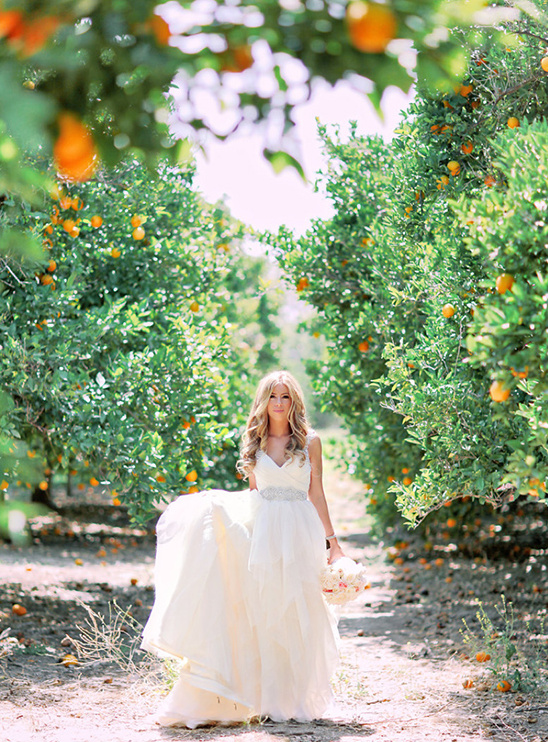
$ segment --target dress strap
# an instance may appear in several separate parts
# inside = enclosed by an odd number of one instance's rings
[[[314,436],[315,435],[315,431],[311,429],[307,434],[306,437],[306,441],[304,449],[305,454],[308,459],[308,454],[309,444],[311,440]]]

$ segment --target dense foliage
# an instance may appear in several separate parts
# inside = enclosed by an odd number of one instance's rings
[[[257,377],[271,365],[276,351],[270,346],[278,331],[267,318],[273,310],[271,298],[259,287],[264,261],[246,256],[241,249],[242,228],[222,208],[206,205],[191,187],[193,172],[163,168],[153,180],[141,166],[130,162],[87,183],[61,190],[46,198],[42,209],[27,211],[18,224],[41,234],[47,251],[43,260],[21,262],[5,257],[0,262],[1,276],[0,317],[2,337],[0,383],[8,401],[3,412],[3,430],[17,440],[23,461],[30,457],[37,464],[34,478],[19,470],[21,464],[6,462],[3,476],[10,487],[23,479],[47,494],[52,476],[71,476],[73,488],[107,487],[138,516],[150,515],[154,501],[206,485],[234,487],[238,436]]]
[[[471,51],[472,62],[465,77],[450,95],[420,90],[391,145],[353,133],[347,143],[322,131],[330,162],[323,179],[337,210],[332,220],[319,222],[300,240],[284,230],[268,239],[276,248],[288,278],[318,311],[311,329],[324,334],[329,344],[326,359],[309,367],[325,405],[337,410],[356,437],[350,461],[370,492],[373,509],[391,513],[393,500],[411,524],[419,523],[430,511],[451,500],[503,502],[519,495],[545,500],[548,483],[548,266],[545,188],[548,96],[546,45],[542,26],[523,22],[509,25],[504,43],[494,38]]]

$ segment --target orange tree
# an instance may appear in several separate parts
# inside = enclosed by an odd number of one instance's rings
[[[475,49],[466,76],[453,92],[435,95],[421,89],[390,145],[352,133],[349,143],[324,137],[331,163],[324,180],[337,212],[331,221],[317,223],[300,241],[286,231],[268,238],[277,248],[289,280],[319,311],[313,327],[328,339],[327,357],[310,370],[324,402],[342,415],[356,439],[349,462],[370,488],[372,507],[393,515],[393,501],[412,525],[447,501],[472,498],[497,503],[521,494],[534,499],[545,498],[548,455],[546,440],[546,351],[548,316],[546,309],[546,263],[542,190],[543,152],[548,88],[542,61],[548,43],[539,24],[512,21],[504,39],[484,37],[481,49]]]
[[[33,207],[40,210],[44,190],[52,190],[53,181],[44,170],[26,162],[28,154],[54,158],[58,174],[69,182],[83,182],[93,177],[102,161],[107,168],[132,155],[153,167],[164,157],[175,163],[189,154],[184,142],[178,145],[167,124],[174,119],[179,136],[204,127],[222,137],[239,125],[271,120],[277,134],[265,141],[265,154],[277,169],[298,164],[285,148],[283,135],[290,126],[292,106],[306,97],[315,78],[333,83],[351,74],[363,86],[366,77],[373,83],[370,95],[376,106],[387,84],[407,90],[413,80],[405,50],[413,43],[417,51],[421,73],[433,83],[456,76],[466,60],[462,45],[444,37],[445,26],[468,25],[480,9],[490,23],[496,19],[497,8],[483,9],[483,4],[434,0],[410,6],[407,0],[380,4],[358,1],[345,2],[289,3],[272,0],[211,3],[206,12],[195,13],[195,3],[181,0],[179,17],[170,27],[153,0],[94,0],[89,3],[75,3],[68,0],[3,0],[0,11],[0,255],[37,257],[41,249],[39,235],[20,229],[12,212]],[[208,114],[197,107],[201,88],[217,97],[226,121],[216,128]],[[8,437],[0,439],[0,455],[10,469],[12,456],[21,459],[26,453]],[[11,406],[9,398],[2,396],[1,406]],[[172,98],[166,96],[175,75]]]
[[[111,488],[114,499],[125,502],[133,515],[146,518],[156,500],[207,485],[234,487],[238,430],[244,421],[256,375],[265,370],[259,354],[270,341],[270,329],[262,319],[270,299],[259,289],[263,260],[245,256],[239,246],[242,230],[221,207],[206,205],[191,187],[193,172],[162,168],[154,181],[138,163],[127,163],[111,171],[102,171],[96,180],[56,192],[45,200],[42,208],[18,217],[19,224],[40,234],[46,246],[46,257],[36,262],[1,259],[2,294],[0,299],[3,351],[0,373],[2,388],[12,402],[3,415],[5,428],[25,444],[37,468],[36,476],[25,481],[36,484],[35,497],[47,493],[53,476],[70,476],[74,486]],[[10,489],[29,475],[18,471],[17,461],[2,474]]]
[[[415,45],[422,75],[434,82],[455,76],[466,60],[462,46],[442,31],[457,24],[467,28],[480,10],[486,24],[498,21],[497,8],[484,8],[484,3],[431,0],[410,6],[407,0],[379,4],[365,1],[297,3],[274,0],[227,2],[218,0],[205,7],[190,0],[180,0],[178,14],[149,0],[134,3],[127,0],[98,0],[80,5],[68,0],[4,0],[0,13],[0,69],[2,105],[3,134],[14,141],[3,154],[14,173],[18,158],[17,147],[25,151],[41,147],[55,155],[60,171],[87,178],[94,169],[93,156],[96,150],[107,163],[113,164],[129,151],[138,151],[153,161],[171,145],[165,120],[169,106],[164,96],[177,72],[177,98],[186,100],[181,117],[195,128],[206,127],[223,136],[200,107],[195,93],[202,88],[213,92],[226,108],[235,109],[227,130],[246,120],[252,123],[278,114],[290,126],[292,108],[317,78],[333,83],[351,74],[372,80],[376,103],[388,84],[408,89],[413,79],[404,51]]]

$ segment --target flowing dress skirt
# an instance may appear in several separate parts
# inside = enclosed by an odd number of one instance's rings
[[[142,647],[159,655],[181,660],[180,676],[160,710],[159,724],[195,726],[212,721],[242,721],[257,715],[278,719],[310,720],[322,716],[332,699],[330,680],[338,661],[338,634],[334,615],[321,594],[319,575],[326,562],[324,531],[315,507],[309,500],[266,500],[256,490],[232,493],[218,489],[180,497],[170,504],[158,522],[155,579],[155,603],[143,635]]]

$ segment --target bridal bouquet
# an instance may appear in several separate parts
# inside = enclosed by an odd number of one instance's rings
[[[365,568],[348,557],[342,557],[326,567],[322,572],[321,577],[321,583],[323,595],[328,603],[341,605],[356,599],[368,586],[365,576]]]

